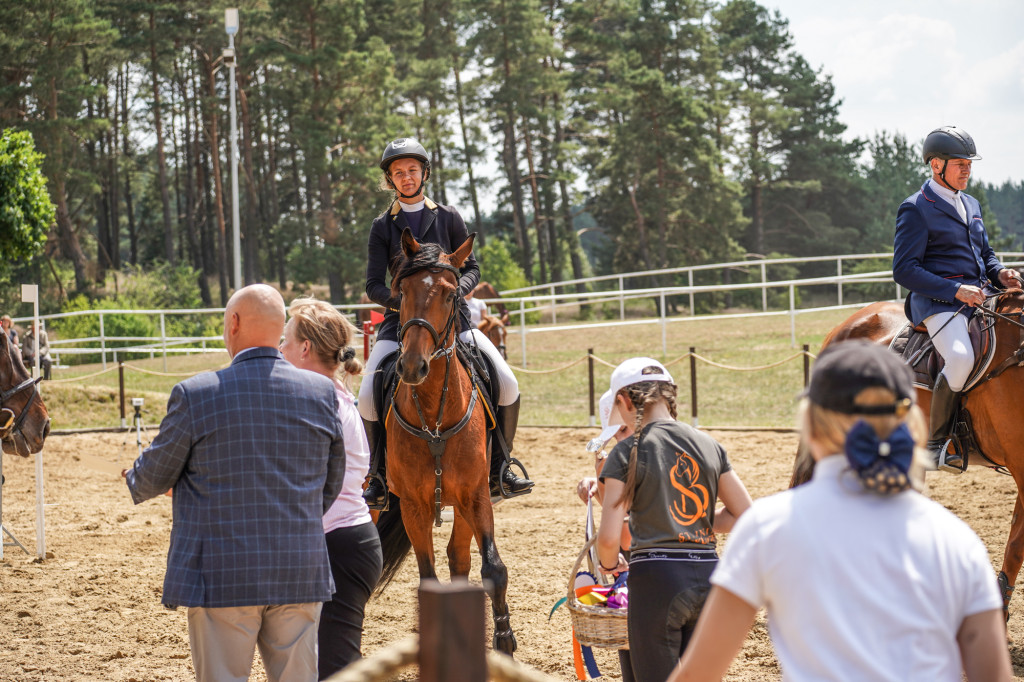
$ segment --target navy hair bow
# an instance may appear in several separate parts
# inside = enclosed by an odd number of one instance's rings
[[[845,443],[845,453],[852,467],[859,472],[870,467],[881,458],[885,458],[905,474],[908,473],[913,456],[915,442],[906,423],[901,424],[884,440],[880,439],[872,426],[860,419],[849,431]]]

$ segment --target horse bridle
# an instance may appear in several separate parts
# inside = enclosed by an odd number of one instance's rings
[[[6,439],[14,430],[20,430],[22,424],[34,402],[39,397],[38,384],[42,379],[42,377],[34,379],[30,378],[7,390],[0,393],[0,440]],[[31,394],[19,413],[15,415],[14,411],[3,405],[18,393],[31,389]]]
[[[430,452],[435,461],[435,526],[441,527],[441,492],[442,458],[448,439],[466,426],[473,414],[478,394],[476,384],[472,384],[471,397],[465,414],[459,422],[442,432],[441,427],[448,391],[452,360],[456,353],[457,334],[452,333],[459,313],[461,296],[457,298],[440,334],[429,321],[423,318],[411,318],[402,325],[398,333],[399,351],[404,352],[403,340],[406,332],[413,326],[424,327],[434,340],[434,347],[429,360],[445,357],[445,374],[438,411],[433,430],[428,426],[415,386],[409,388],[421,424],[419,428],[408,422],[397,409],[391,410],[400,426],[409,433],[426,441]],[[453,273],[458,284],[459,270],[453,266],[438,262],[405,274],[409,276],[420,269],[442,269]],[[396,381],[391,400],[394,405],[400,382]],[[443,345],[450,333],[453,339],[449,346]]]

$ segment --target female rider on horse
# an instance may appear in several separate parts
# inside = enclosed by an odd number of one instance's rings
[[[424,186],[430,175],[429,159],[424,147],[413,138],[399,138],[387,144],[381,159],[381,187],[397,195],[389,208],[375,219],[370,230],[365,290],[370,299],[385,308],[385,318],[378,329],[376,342],[368,359],[360,388],[358,406],[374,458],[364,496],[371,508],[379,509],[384,506],[387,496],[384,450],[381,440],[383,429],[373,395],[374,375],[384,357],[398,348],[399,300],[392,297],[388,281],[389,270],[401,254],[401,234],[408,227],[418,242],[439,244],[446,252],[454,252],[469,236],[460,214],[452,207],[437,204],[424,196]],[[491,378],[499,384],[499,398],[495,418],[510,453],[518,422],[520,398],[517,380],[493,344],[479,331],[470,326],[467,304],[462,301],[459,319],[459,337],[463,342],[477,346],[491,361],[498,376]],[[509,467],[502,470],[504,455],[495,437],[491,442],[491,495],[511,496],[529,492],[534,484],[531,480],[518,477]],[[459,289],[461,295],[470,293],[479,280],[479,266],[471,253],[460,270]]]
[[[1007,287],[1018,286],[1020,275],[1016,270],[1003,267],[989,244],[978,200],[964,193],[970,177],[972,160],[980,160],[972,137],[965,131],[954,126],[942,126],[928,134],[923,146],[924,162],[929,164],[932,176],[917,193],[905,200],[898,209],[893,258],[893,276],[896,282],[911,292],[907,298],[907,313],[914,325],[924,323],[936,350],[946,363],[933,388],[930,409],[930,437],[927,445],[940,469],[960,474],[965,467],[964,453],[950,451],[949,441],[960,393],[964,388],[974,365],[974,353],[968,331],[968,321],[974,308],[986,300],[986,288],[990,282]]]

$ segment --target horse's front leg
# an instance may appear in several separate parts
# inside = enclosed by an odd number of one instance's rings
[[[402,512],[402,519],[417,561],[420,579],[436,579],[435,562],[432,531],[433,516],[432,503],[425,504],[418,501],[411,500],[407,503],[403,499]]]
[[[1003,600],[1004,617],[1008,622],[1009,614],[1008,609],[1015,583],[1024,559],[1024,505],[1020,491],[1024,481],[1017,480],[1018,493],[1016,498],[1009,537],[1005,549],[1001,571],[998,577],[999,585]],[[1017,479],[1016,472],[1013,477]]]
[[[489,499],[484,495],[472,505],[473,520],[475,527],[475,533],[482,560],[481,576],[484,581],[490,583],[492,590],[490,594],[494,624],[493,649],[511,656],[518,646],[510,622],[510,611],[506,600],[508,581],[507,570],[499,555],[494,538],[494,529],[493,512]]]
[[[471,565],[471,549],[470,544],[474,536],[473,528],[466,519],[461,508],[456,508],[454,517],[453,530],[447,548],[447,554],[451,576],[453,579],[457,577],[468,578]]]

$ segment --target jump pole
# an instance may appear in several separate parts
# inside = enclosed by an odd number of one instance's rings
[[[35,453],[36,505],[36,534],[37,556],[41,559],[45,559],[46,554],[45,543],[45,512],[43,462],[42,451]],[[33,323],[36,330],[34,337],[34,362],[32,370],[34,379],[38,379],[40,375],[40,359],[38,349],[38,342],[41,329],[39,318],[39,300],[37,284],[22,284],[22,301],[26,303],[31,302],[33,306]]]

